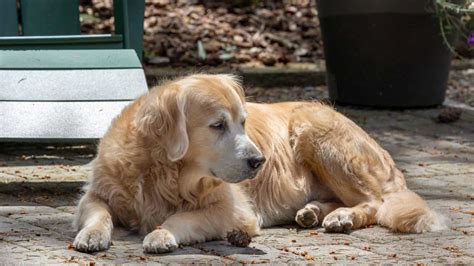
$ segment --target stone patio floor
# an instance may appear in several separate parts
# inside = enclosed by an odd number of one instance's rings
[[[440,109],[422,109],[406,111],[376,110],[336,107],[357,122],[386,149],[391,153],[399,167],[405,173],[409,187],[424,197],[432,207],[447,217],[450,223],[450,229],[441,232],[421,234],[396,234],[378,226],[353,231],[349,234],[327,234],[320,228],[305,230],[293,225],[264,229],[262,235],[254,238],[250,246],[246,248],[233,247],[225,241],[216,241],[181,248],[171,254],[151,255],[142,253],[141,237],[120,229],[115,229],[112,246],[108,251],[91,254],[85,254],[74,251],[71,246],[75,233],[72,229],[71,223],[80,190],[90,171],[87,164],[93,158],[95,145],[50,145],[0,144],[0,263],[153,263],[289,263],[408,263],[412,264],[445,263],[474,264],[474,108],[464,105],[461,120],[450,124],[440,124],[433,121]]]

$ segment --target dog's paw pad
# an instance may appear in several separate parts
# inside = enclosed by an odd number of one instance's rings
[[[157,229],[146,236],[143,242],[143,248],[146,253],[165,253],[170,252],[176,249],[178,245],[175,238],[172,233],[165,229]]]
[[[314,227],[314,226],[318,225],[319,221],[318,219],[318,215],[320,211],[316,206],[312,207],[306,207],[298,211],[295,217],[295,220],[298,224],[299,225],[304,228]]]
[[[90,228],[86,227],[81,230],[76,237],[73,245],[76,251],[85,252],[90,253],[100,251],[108,249],[110,245],[110,235],[108,231],[104,229],[103,230],[94,228]]]
[[[348,232],[352,229],[353,225],[353,218],[354,216],[352,210],[348,208],[339,208],[334,211],[325,217],[324,222],[323,220],[322,226],[325,228],[326,232],[334,232],[339,233],[344,232]]]

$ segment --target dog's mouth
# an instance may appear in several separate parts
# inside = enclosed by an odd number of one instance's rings
[[[259,171],[254,171],[242,178],[232,179],[231,179],[224,177],[219,176],[211,169],[209,169],[209,171],[213,178],[214,177],[220,179],[228,183],[239,183],[246,180],[250,180],[255,178],[258,172]]]

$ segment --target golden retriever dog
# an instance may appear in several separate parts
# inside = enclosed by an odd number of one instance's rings
[[[399,232],[423,232],[444,229],[443,220],[417,195],[407,188],[403,175],[396,167],[389,154],[354,123],[328,106],[317,102],[293,102],[270,104],[246,103],[242,87],[234,76],[198,74],[168,82],[151,90],[124,109],[114,121],[99,145],[97,156],[93,163],[93,174],[78,207],[76,222],[78,233],[74,242],[75,250],[91,252],[107,249],[110,244],[113,225],[121,225],[145,235],[143,243],[144,251],[150,253],[172,252],[177,246],[224,238],[227,232],[238,229],[252,236],[258,234],[259,228],[296,222],[303,227],[323,226],[327,232],[344,232],[377,223]]]

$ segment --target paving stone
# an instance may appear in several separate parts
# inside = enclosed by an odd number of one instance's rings
[[[431,246],[424,243],[416,242],[416,237],[414,239],[415,241],[409,241],[405,240],[395,241],[389,243],[379,244],[372,244],[366,247],[372,252],[389,257],[394,256],[399,259],[406,260],[422,259],[427,258],[434,257],[434,258],[446,256],[451,256],[450,252],[440,247]]]
[[[29,250],[25,248],[18,245],[7,243],[9,242],[1,241],[2,245],[0,253],[1,254],[4,253],[4,254],[13,253],[21,253],[28,252]],[[0,234],[0,240],[2,237],[0,232]],[[0,259],[2,256],[0,255]],[[6,254],[5,256],[7,256]]]
[[[52,207],[52,209],[63,206],[68,206],[72,207],[77,205],[82,193],[79,189],[71,189],[68,184],[60,183],[59,184],[43,183],[46,189],[37,189],[31,188],[31,183],[19,186],[11,192],[12,194],[8,199],[8,201],[2,202],[0,205],[11,206],[35,206]]]
[[[55,214],[61,213],[60,211],[53,208],[47,206],[43,206],[35,204],[36,205],[30,206],[19,205],[9,206],[0,206],[0,215],[2,216],[23,215],[28,215],[37,214],[41,215],[54,213]]]
[[[413,177],[424,177],[428,178],[433,176],[436,173],[428,167],[424,166],[420,166],[420,163],[415,164],[413,163],[418,161],[414,160],[413,160],[405,158],[400,158],[400,157],[395,160],[397,166],[404,174],[407,180]],[[402,161],[404,160],[410,160],[410,162]]]
[[[433,179],[443,181],[449,183],[451,188],[455,188],[461,193],[469,196],[473,196],[474,198],[474,173],[466,173],[464,174],[457,174],[438,176],[437,175],[433,176]]]
[[[397,155],[394,159],[397,164],[401,169],[405,169],[405,174],[408,176],[423,176],[444,175],[465,174],[474,173],[472,165],[474,164],[474,159],[471,153],[456,155],[445,154],[433,155],[428,154],[423,156],[419,152],[417,155],[399,156]],[[423,171],[425,174],[414,174],[412,170],[419,171]]]
[[[275,248],[270,247],[266,245],[262,245],[258,243],[252,243],[249,247],[243,248],[235,247],[231,245],[225,241],[215,241],[197,245],[194,246],[208,253],[215,254],[223,257],[232,261],[244,264],[262,263],[281,262],[291,262],[304,261],[304,258],[297,255],[286,252],[282,252]]]
[[[300,230],[297,234],[291,235],[270,235],[270,234],[262,236],[255,238],[255,240],[262,244],[269,245],[278,249],[282,249],[290,247],[297,247],[319,245],[328,245],[332,244],[334,245],[346,243],[360,242],[361,240],[357,238],[350,235],[344,234],[336,234],[324,233],[324,229],[320,228],[316,230]]]
[[[455,161],[455,159],[468,159],[471,163],[474,159],[471,155],[474,150],[474,146],[470,146],[474,143],[474,135],[471,137],[465,136],[464,140],[441,139],[437,137],[421,134],[418,132],[411,132],[407,130],[393,129],[384,129],[384,131],[378,130],[372,133],[382,144],[387,143],[387,147],[392,147],[395,149],[389,150],[394,157],[407,157],[413,159],[425,159],[431,161],[443,160],[443,157],[449,160]],[[422,152],[421,153],[399,154],[405,150]]]
[[[474,226],[470,226],[466,227],[461,226],[455,227],[453,225],[452,230],[454,230],[460,232],[467,236],[473,236],[474,234]]]
[[[448,257],[438,257],[434,258],[420,259],[410,260],[409,264],[415,264],[419,265],[423,264],[424,265],[429,264],[433,264],[464,265],[470,265],[474,264],[474,258],[465,256],[456,256],[454,257],[450,256]]]
[[[473,126],[472,126],[474,122],[474,111],[465,109],[463,109],[459,120],[446,126],[447,126],[464,129],[468,131],[473,132],[474,130]],[[435,119],[438,115],[441,109],[437,108],[433,108],[435,109],[412,110],[407,112],[412,115],[424,118],[427,120],[434,121]]]
[[[437,237],[441,238],[451,236],[464,238],[463,233],[457,230],[454,230],[450,228],[442,231],[425,233],[421,234],[400,233],[396,233],[392,232],[385,228],[378,226],[370,226],[372,227],[356,230],[351,232],[351,236],[361,239],[352,243],[359,245],[381,244],[385,244],[390,243],[396,241],[412,241],[416,239],[427,238],[432,238]]]
[[[41,251],[31,251],[19,253],[5,253],[0,251],[0,253],[1,263],[5,265],[14,265],[18,264],[18,262],[22,261],[22,264],[41,264],[58,263],[58,261],[51,259],[48,258],[48,255]]]
[[[13,206],[18,205],[23,206],[28,205],[37,206],[39,205],[31,202],[29,202],[25,201],[21,202],[15,197],[12,195],[7,194],[3,193],[0,193],[0,207],[3,206]],[[1,207],[0,210],[0,215],[2,215],[1,212]]]
[[[74,238],[76,234],[76,232],[73,227],[73,219],[74,215],[67,213],[52,213],[48,214],[23,215],[22,214],[9,216],[10,218],[33,225],[38,227],[45,228],[49,230],[54,231],[69,237]]]
[[[441,199],[436,199],[428,201],[431,206],[434,206],[437,211],[448,219],[448,224],[452,227],[466,227],[473,226],[474,222],[474,216],[471,214],[474,210],[474,200],[463,200],[444,198]]]
[[[57,210],[68,213],[73,214],[75,214],[77,207],[75,206],[60,206],[55,208],[57,209]]]
[[[40,166],[18,166],[6,167],[0,168],[0,178],[1,182],[7,183],[12,182],[23,182],[26,180],[31,180],[31,182],[64,182],[82,180],[86,181],[90,175],[91,171],[90,167],[86,166],[81,166],[45,165]]]
[[[429,199],[452,198],[456,198],[460,200],[469,198],[473,193],[472,189],[468,186],[462,185],[455,182],[450,182],[444,179],[449,176],[431,177],[410,177],[406,179],[408,187],[412,190],[419,194],[424,198]]]
[[[331,264],[336,263],[340,264],[341,263],[345,264],[348,263],[354,264],[355,263],[395,263],[399,261],[362,249],[354,246],[344,245],[320,245],[316,246],[293,247],[286,249],[291,253],[299,255],[305,258],[307,262],[322,263],[329,263]]]
[[[461,238],[458,236],[447,236],[443,237],[439,237],[419,238],[413,240],[417,243],[421,243],[443,249],[448,252],[455,256],[469,256],[474,257],[474,241],[471,237],[465,238]]]

